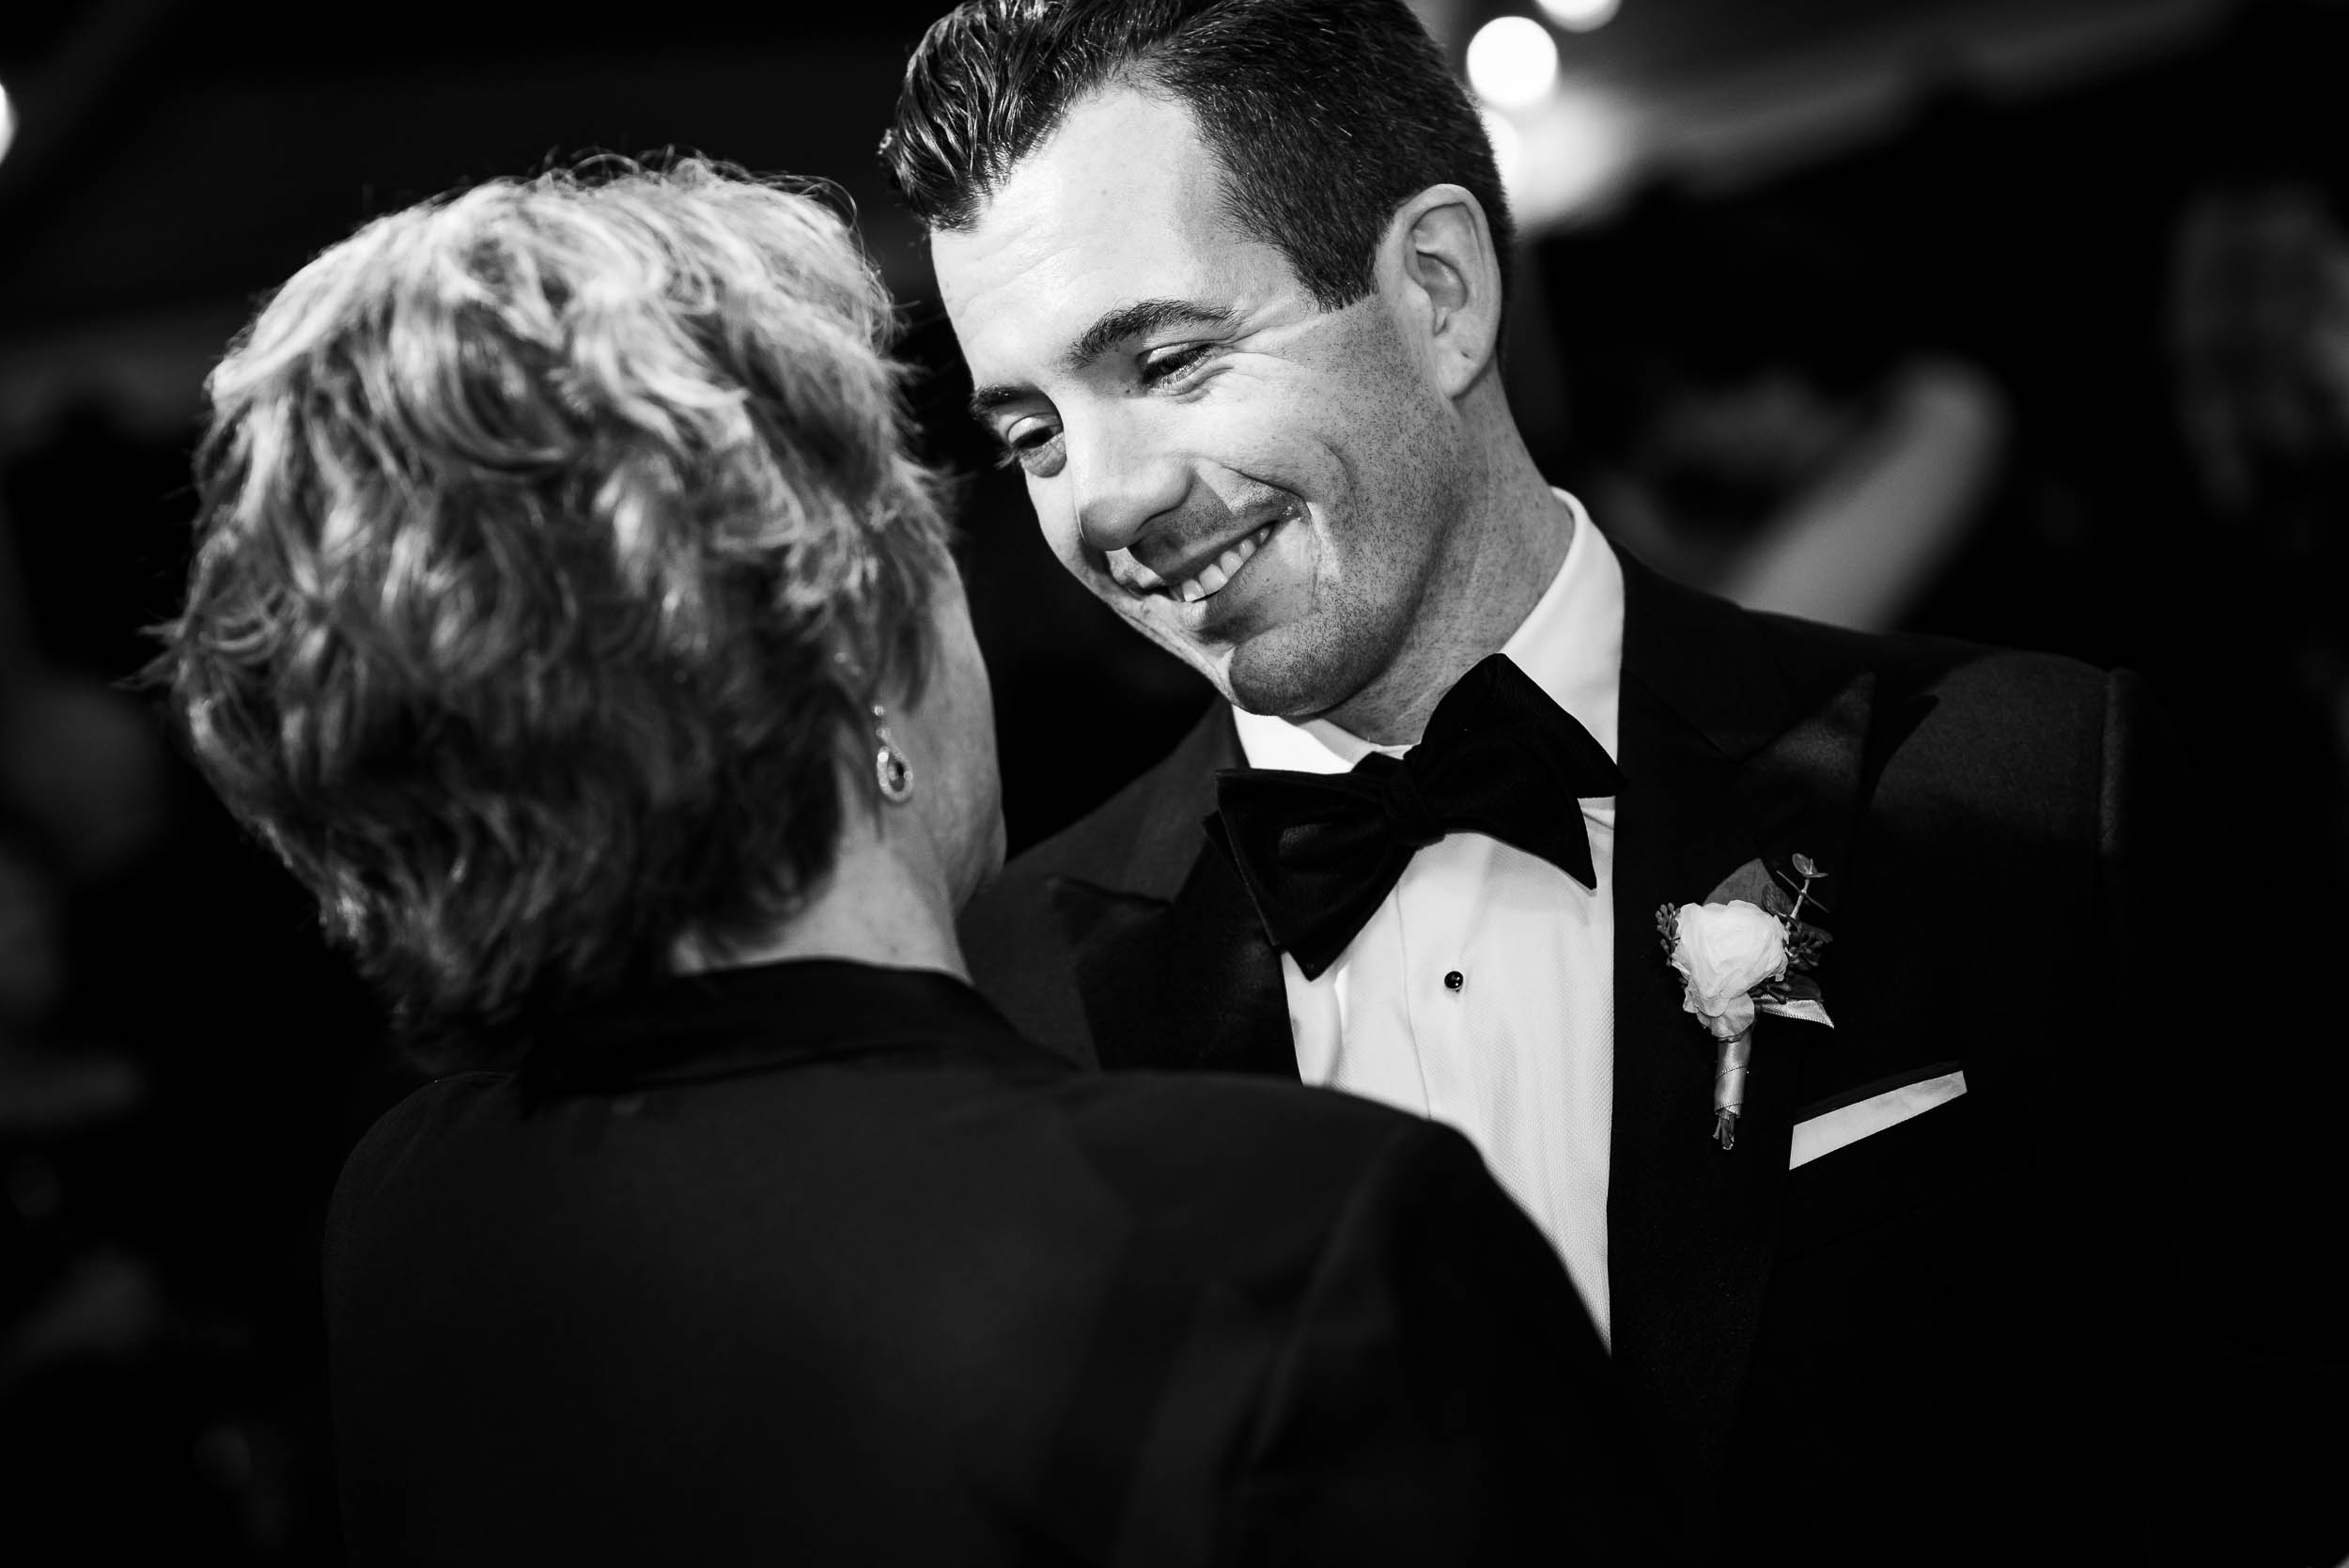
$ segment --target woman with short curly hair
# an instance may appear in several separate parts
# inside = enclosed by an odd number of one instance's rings
[[[887,299],[826,210],[810,198],[687,161],[663,176],[501,181],[379,219],[295,275],[209,379],[214,421],[198,463],[205,523],[186,612],[171,632],[172,680],[197,756],[221,792],[319,896],[328,924],[416,1024],[470,1060],[500,1038],[480,1029],[632,985],[669,968],[681,944],[712,955],[760,938],[829,870],[847,805],[837,751],[873,725],[869,709],[893,682],[913,696],[940,635],[929,611],[949,568],[929,477],[902,452],[895,368],[873,348],[891,319]]]

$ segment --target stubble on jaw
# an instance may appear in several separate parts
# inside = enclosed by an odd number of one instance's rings
[[[1401,331],[1382,310],[1360,327],[1364,398],[1385,417],[1356,431],[1355,455],[1378,460],[1374,473],[1358,466],[1349,475],[1357,513],[1327,520],[1331,545],[1315,563],[1313,613],[1271,634],[1272,647],[1237,649],[1230,665],[1238,706],[1297,722],[1323,718],[1375,744],[1416,740],[1424,717],[1409,694],[1421,681],[1422,645],[1435,622],[1461,612],[1446,596],[1448,547],[1467,499],[1463,469],[1467,456],[1459,432],[1408,352]]]
[[[1333,516],[1299,500],[1297,518],[1283,526],[1306,531],[1311,560],[1292,591],[1303,603],[1286,618],[1235,644],[1201,644],[1166,621],[1157,596],[1138,600],[1098,567],[1087,562],[1083,579],[1133,629],[1205,676],[1223,699],[1243,709],[1299,722],[1328,716],[1348,728],[1346,710],[1367,696],[1375,706],[1400,660],[1411,664],[1410,644],[1442,572],[1437,553],[1413,556],[1411,536],[1425,529],[1448,529],[1451,511],[1441,497],[1412,485],[1408,494],[1388,494],[1375,510],[1367,505]],[[1350,572],[1347,551],[1332,548],[1332,536],[1353,529]],[[1440,464],[1409,464],[1422,483],[1440,473]],[[1397,560],[1419,569],[1395,571]]]

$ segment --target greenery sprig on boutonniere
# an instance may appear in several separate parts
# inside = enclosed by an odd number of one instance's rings
[[[1706,903],[1659,907],[1657,924],[1667,959],[1683,981],[1683,1010],[1694,1015],[1717,1042],[1714,1139],[1724,1151],[1734,1147],[1735,1123],[1743,1109],[1755,1017],[1762,1012],[1832,1027],[1820,988],[1809,973],[1817,964],[1830,935],[1800,918],[1814,881],[1826,876],[1808,856],[1791,857],[1800,886],[1791,900],[1757,861],[1738,869]]]

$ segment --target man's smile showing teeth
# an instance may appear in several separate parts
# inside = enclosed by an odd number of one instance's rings
[[[1183,582],[1174,589],[1174,597],[1186,603],[1197,602],[1220,591],[1268,537],[1275,524],[1268,523],[1225,551],[1192,577]]]

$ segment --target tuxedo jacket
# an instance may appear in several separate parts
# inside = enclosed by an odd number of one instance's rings
[[[1759,613],[1669,583],[1626,556],[1612,967],[1615,1028],[1608,1226],[1613,1361],[1695,1554],[1719,1562],[2139,1561],[2161,1526],[2146,1467],[2159,1464],[2159,1373],[2177,1333],[2152,1215],[2166,1201],[2154,1110],[2183,987],[2149,968],[2162,878],[2175,877],[2176,777],[2139,682],[2064,660],[1935,640],[1877,638]],[[1228,711],[1218,705],[1164,762],[1081,822],[1016,861],[964,919],[975,979],[1025,1032],[1076,1060],[1104,1066],[1297,1076],[1281,968],[1232,865],[1203,831],[1219,769],[1243,764]],[[1832,939],[1814,972],[1834,1027],[1764,1016],[1734,1150],[1711,1141],[1712,1041],[1686,1011],[1656,931],[1658,907],[1703,901],[1743,864],[1813,860]],[[1791,1129],[1812,1116],[1957,1071],[1966,1094],[1789,1171]]]
[[[353,1153],[335,1195],[326,1255],[331,1370],[348,1547],[353,1563],[1095,1564],[1623,1561],[1640,1560],[1655,1527],[1632,1518],[1604,1353],[1556,1259],[1456,1134],[1345,1095],[1210,1077],[1111,1079],[1078,1072],[1021,1039],[966,985],[941,974],[804,960],[683,979],[540,1033],[521,1071],[443,1078],[393,1110]]]

